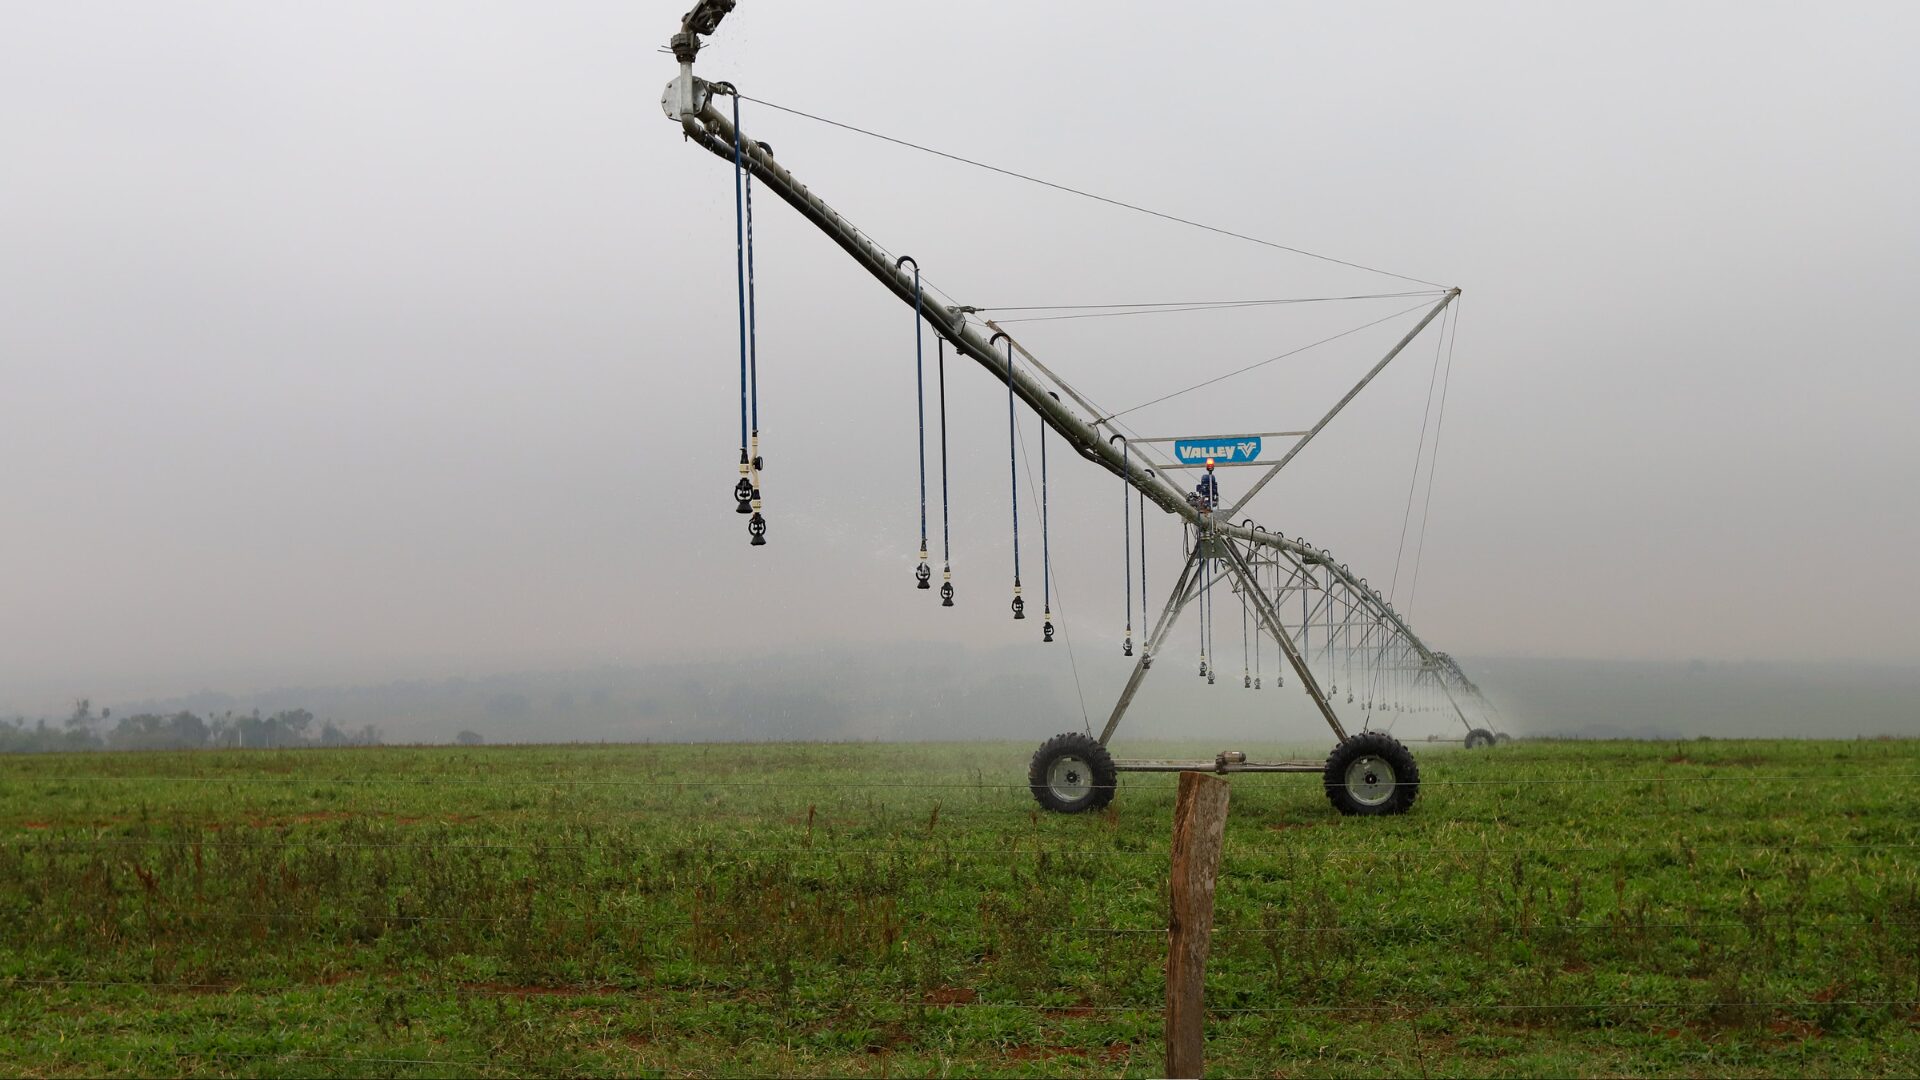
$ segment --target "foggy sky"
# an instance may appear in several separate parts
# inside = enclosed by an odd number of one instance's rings
[[[1010,622],[1005,389],[968,361],[950,362],[956,610],[910,588],[918,536],[911,314],[771,196],[756,207],[768,547],[750,550],[732,506],[737,409],[732,180],[724,164],[684,141],[657,105],[684,3],[0,3],[0,7],[0,704],[61,696],[762,653],[824,643],[1038,641],[1038,622]],[[1662,659],[1804,658],[1920,662],[1911,613],[1920,530],[1920,382],[1910,301],[1920,287],[1920,78],[1910,54],[1920,15],[1912,5],[925,4],[741,0],[697,68],[753,95],[1210,223],[1465,289],[1414,619],[1432,645],[1460,654]],[[987,306],[1398,292],[1404,283],[1144,218],[746,104],[745,126],[818,193],[961,302]],[[1251,508],[1268,525],[1328,547],[1378,585],[1391,580],[1435,347],[1423,337]],[[1101,402],[1137,402],[1397,309],[1380,303],[1026,324],[1020,340]],[[1057,617],[1102,688],[1121,676],[1120,482],[1062,452],[1051,474]],[[1405,328],[1404,320],[1128,418],[1149,435],[1304,427]],[[1178,530],[1155,518],[1149,575],[1157,592],[1177,570]],[[1037,507],[1022,516],[1029,603],[1039,599]]]

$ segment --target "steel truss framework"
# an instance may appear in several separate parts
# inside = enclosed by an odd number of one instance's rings
[[[1349,738],[1335,702],[1356,707],[1363,730],[1378,711],[1445,708],[1469,734],[1493,730],[1499,715],[1451,657],[1428,647],[1390,602],[1323,549],[1236,517],[1244,506],[1460,295],[1458,288],[1445,290],[1423,317],[1310,428],[1285,452],[1230,509],[1212,510],[1196,505],[1166,476],[1179,465],[1154,456],[1144,441],[1127,441],[1096,406],[993,321],[974,322],[970,309],[919,296],[923,317],[957,349],[1002,382],[1083,457],[1115,474],[1161,509],[1182,519],[1193,538],[1190,553],[1099,739],[1102,748],[1113,738],[1147,672],[1166,652],[1168,636],[1182,611],[1219,579],[1249,606],[1260,641],[1275,641],[1293,674],[1338,739]],[[817,227],[905,304],[915,305],[914,274],[776,161],[770,146],[738,134],[714,100],[733,90],[695,77],[691,68],[702,41],[733,6],[733,0],[700,0],[671,42],[681,72],[662,94],[662,108],[691,141],[732,165],[737,154],[742,168]],[[1151,770],[1203,767],[1220,771],[1322,771],[1323,762],[1248,762],[1240,755],[1225,752],[1212,762],[1121,761],[1120,769]]]

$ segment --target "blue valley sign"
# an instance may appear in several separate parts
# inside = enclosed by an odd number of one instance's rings
[[[1176,459],[1183,464],[1203,465],[1208,458],[1213,458],[1217,465],[1244,464],[1256,461],[1261,454],[1262,442],[1258,436],[1242,437],[1218,437],[1175,440],[1174,451]]]

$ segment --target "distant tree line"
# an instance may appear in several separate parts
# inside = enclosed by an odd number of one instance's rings
[[[42,719],[31,724],[23,718],[0,719],[0,753],[33,753],[114,750],[178,750],[212,748],[279,748],[369,746],[382,743],[382,731],[370,724],[350,731],[328,721],[320,722],[307,709],[287,709],[264,716],[257,709],[249,714],[226,713],[204,717],[190,711],[164,713],[145,712],[113,718],[111,708],[94,712],[90,699],[81,699],[64,722],[57,725]]]

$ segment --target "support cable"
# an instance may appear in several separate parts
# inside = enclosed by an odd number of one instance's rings
[[[1444,289],[1435,289],[1333,296],[1208,300],[1195,300],[1089,304],[968,306],[971,312],[1044,311],[1119,311],[1123,309],[1184,309],[1193,310],[1270,305],[1282,305],[1430,296],[1443,293]]]
[[[1388,594],[1389,603],[1397,597],[1397,581],[1399,576],[1415,493],[1417,488],[1421,465],[1426,451],[1426,437],[1432,412],[1434,392],[1437,381],[1442,355],[1442,347],[1446,339],[1445,329],[1447,324],[1443,324],[1442,333],[1435,337],[1436,349],[1425,403],[1423,407],[1423,419],[1409,486],[1400,539],[1396,549],[1395,567]],[[1451,318],[1450,312],[1444,317]]]
[[[1437,283],[1328,256],[1191,220],[963,157],[788,107],[757,99],[750,99],[774,109],[904,147],[1102,203],[1221,235],[1327,262],[1419,284],[1442,288]]]
[[[1026,316],[994,320],[998,325],[1166,314],[1203,312],[1222,312],[1320,302],[1421,297],[1431,299],[1445,294],[1440,289],[1426,291],[1331,297],[1227,302],[1208,302],[1191,304],[1122,306],[1122,310],[1081,311],[1073,314]],[[974,311],[996,310],[973,307]],[[1092,305],[1104,308],[1113,305]],[[998,310],[1021,310],[1003,308]]]
[[[1457,301],[1447,333],[1447,356],[1441,380],[1441,397],[1436,419],[1433,445],[1429,455],[1428,482],[1413,565],[1413,573],[1407,605],[1407,618],[1411,618],[1417,590],[1434,482],[1449,386],[1459,319],[1459,306]]]
[[[1392,320],[1433,306],[1423,302],[1337,334],[1199,382],[1150,400],[1119,410],[1100,418],[1095,422],[1110,422],[1122,416],[1156,405],[1321,346]]]

